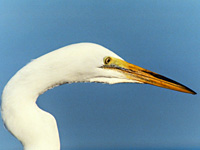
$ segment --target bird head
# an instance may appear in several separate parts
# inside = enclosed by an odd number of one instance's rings
[[[71,54],[72,62],[72,67],[75,70],[71,72],[76,72],[76,76],[74,76],[74,80],[80,82],[96,82],[112,84],[121,83],[138,83],[149,84],[169,89],[178,91],[192,94],[196,94],[194,91],[183,85],[162,75],[156,73],[135,65],[125,61],[120,57],[116,54],[104,47],[97,44],[87,43],[82,43],[78,44],[75,44],[68,47],[68,48],[72,48],[75,50]]]

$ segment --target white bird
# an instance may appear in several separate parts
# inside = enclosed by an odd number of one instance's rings
[[[32,61],[16,73],[10,80],[5,87],[2,96],[1,112],[4,123],[7,128],[23,145],[25,150],[60,150],[60,143],[58,130],[55,118],[49,113],[44,111],[37,106],[36,101],[39,95],[56,86],[67,83],[84,82],[98,82],[111,84],[120,83],[145,83],[183,92],[194,94],[196,94],[195,92],[179,83],[165,77],[132,64],[125,61],[117,55],[109,50],[99,45],[90,43],[80,43],[67,46],[51,52]]]

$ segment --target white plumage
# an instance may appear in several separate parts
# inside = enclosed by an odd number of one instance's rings
[[[60,146],[59,135],[56,122],[52,115],[40,109],[36,104],[37,97],[47,90],[61,84],[77,82],[102,82],[111,84],[125,82],[134,82],[151,84],[184,92],[195,94],[195,92],[180,84],[174,81],[157,74],[123,61],[119,56],[107,49],[99,45],[90,43],[82,43],[78,44],[74,44],[54,51],[40,57],[32,61],[16,73],[10,80],[4,89],[2,97],[2,118],[7,128],[23,145],[25,150],[59,150]]]

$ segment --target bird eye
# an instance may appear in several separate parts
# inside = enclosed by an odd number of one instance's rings
[[[107,57],[104,59],[104,63],[107,64],[111,61],[111,57]]]

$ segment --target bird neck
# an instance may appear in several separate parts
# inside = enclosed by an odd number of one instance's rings
[[[42,110],[37,106],[36,101],[39,95],[51,88],[62,83],[62,77],[60,81],[56,75],[56,71],[52,72],[49,64],[39,65],[37,64],[42,64],[41,60],[30,63],[19,71],[13,77],[8,83],[5,88],[3,92],[2,99],[2,103],[1,107],[2,117],[6,126],[9,130],[23,145],[25,150],[42,150],[46,149],[51,150],[59,150],[60,146],[59,135],[55,118],[49,113]]]
[[[26,150],[30,150],[34,149],[41,150],[48,149],[59,150],[60,148],[59,136],[56,121],[52,115],[42,110],[37,106],[36,101],[39,95],[43,93],[47,90],[55,86],[66,83],[79,82],[88,82],[93,81],[99,82],[103,80],[90,79],[93,77],[99,78],[106,75],[102,74],[99,74],[99,68],[103,63],[103,58],[105,57],[105,53],[108,54],[112,54],[112,53],[100,47],[93,44],[81,44],[79,45],[74,45],[62,48],[58,50],[51,52],[36,59],[31,62],[24,67],[15,74],[8,83],[4,89],[2,97],[2,101],[1,110],[3,120],[5,124],[8,129],[16,138],[20,140]],[[92,63],[95,59],[98,63],[96,64]],[[99,55],[93,55],[97,53]]]

